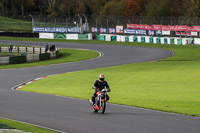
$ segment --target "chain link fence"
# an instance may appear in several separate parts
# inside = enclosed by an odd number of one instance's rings
[[[28,28],[32,28],[32,26],[39,27],[82,27],[87,31],[89,32],[91,27],[104,28],[115,28],[117,24],[126,27],[126,24],[146,24],[151,25],[155,24],[166,25],[180,25],[195,26],[199,26],[200,24],[200,17],[156,17],[136,16],[132,16],[128,17],[124,16],[86,16],[83,14],[81,15],[77,15],[73,17],[61,17],[63,16],[51,18],[43,17],[32,16],[32,22],[16,22],[4,21],[0,21],[0,26],[3,27],[9,27]]]

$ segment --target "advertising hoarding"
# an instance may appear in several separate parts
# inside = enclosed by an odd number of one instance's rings
[[[123,33],[123,28],[124,30],[123,26],[116,26],[116,33]]]
[[[153,36],[155,35],[155,31],[151,30],[149,30],[148,33],[148,35]]]
[[[124,34],[131,34],[135,35],[136,34],[136,30],[134,29],[124,29]]]
[[[91,30],[92,33],[97,33],[98,32],[98,28],[96,27],[92,27]]]
[[[136,35],[146,35],[146,30],[136,30]]]
[[[109,33],[111,34],[116,33],[116,29],[114,28],[109,28]]]
[[[106,33],[106,31],[107,33],[106,28],[100,28],[100,33]]]
[[[33,27],[33,32],[39,32],[54,33],[80,33],[81,29],[80,27],[64,28],[66,27]]]

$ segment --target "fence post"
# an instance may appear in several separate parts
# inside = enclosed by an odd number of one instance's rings
[[[1,45],[0,47],[0,54],[1,52]]]
[[[33,47],[33,54],[35,54],[35,47]]]
[[[68,19],[66,17],[66,28],[68,24]]]
[[[41,53],[41,46],[40,48],[40,55]]]
[[[109,24],[109,20],[107,18],[107,31],[106,32],[108,33]]]
[[[96,18],[96,26],[98,29],[98,20]]]
[[[19,49],[19,45],[17,48],[18,54],[20,52]]]
[[[28,52],[28,48],[26,46],[26,54]]]

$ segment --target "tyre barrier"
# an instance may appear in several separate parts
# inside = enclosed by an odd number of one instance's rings
[[[26,47],[25,47],[17,47],[17,49],[13,49],[13,51],[11,52],[15,53],[22,52],[21,55],[17,56],[10,56],[0,57],[0,65],[13,64],[28,63],[32,62],[41,61],[47,60],[59,57],[59,50],[54,51],[46,53],[45,52],[43,49],[43,48]],[[9,52],[9,51],[8,47],[0,47],[0,52]]]
[[[96,38],[99,40],[104,41],[108,41],[125,42],[133,42],[146,43],[163,44],[167,44],[184,45],[189,45],[191,44],[200,45],[200,38],[189,38],[173,37],[162,37],[150,36],[146,36],[130,35],[122,35],[106,34],[96,34]]]

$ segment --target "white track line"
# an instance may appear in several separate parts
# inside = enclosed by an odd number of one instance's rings
[[[57,130],[50,128],[38,125],[26,122],[24,122],[12,119],[1,117],[0,118],[3,119],[9,120],[21,123],[26,124],[40,128],[46,129],[52,131],[60,133],[67,133],[69,132],[60,131],[62,130]]]

